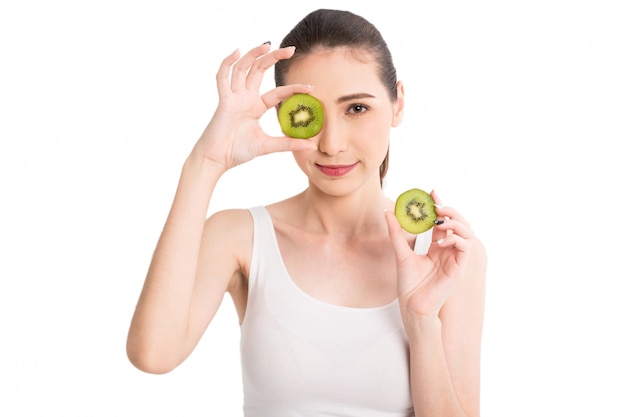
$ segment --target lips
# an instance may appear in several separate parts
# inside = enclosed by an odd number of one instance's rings
[[[335,177],[339,177],[345,175],[350,172],[353,168],[357,166],[358,163],[359,162],[347,165],[328,165],[316,164],[316,167],[324,174],[328,176]]]

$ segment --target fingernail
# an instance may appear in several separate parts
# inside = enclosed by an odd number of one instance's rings
[[[438,219],[434,221],[435,226],[436,225],[440,225],[444,223],[444,220],[442,219]]]
[[[264,45],[266,44],[271,45],[271,41],[267,41],[262,44]]]

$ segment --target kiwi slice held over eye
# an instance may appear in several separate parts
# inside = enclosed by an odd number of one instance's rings
[[[286,135],[294,138],[307,139],[316,135],[322,128],[324,121],[324,116],[322,103],[316,98],[307,94],[295,94],[284,101],[280,106],[278,112],[278,119],[282,130]]]
[[[404,192],[400,195],[396,201],[395,210],[395,215],[403,229],[410,233],[415,234],[422,233],[430,229],[434,226],[437,219],[437,215],[435,209],[435,203],[430,194],[420,189],[415,188]]]

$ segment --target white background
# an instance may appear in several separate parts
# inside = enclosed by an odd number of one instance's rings
[[[112,0],[105,2],[4,0],[0,6],[0,378],[0,416],[242,416],[237,320],[228,298],[196,350],[184,364],[168,375],[146,375],[131,366],[125,356],[126,332],[152,252],[168,210],[183,161],[209,119],[216,103],[214,74],[222,58],[238,47],[244,50],[270,39],[276,46],[289,29],[309,11],[303,2],[253,1],[240,2]],[[483,352],[483,417],[626,415],[625,388],[624,232],[623,198],[626,148],[626,7],[621,0],[453,0],[436,2],[317,1],[313,7],[347,8],[368,18],[381,29],[391,47],[409,101],[404,124],[392,132],[391,169],[385,191],[392,198],[408,187],[435,188],[446,204],[455,206],[468,217],[489,251],[488,291]],[[210,211],[272,202],[303,189],[305,180],[288,153],[258,159],[227,174],[219,184]],[[269,131],[277,128],[273,117],[264,120]]]

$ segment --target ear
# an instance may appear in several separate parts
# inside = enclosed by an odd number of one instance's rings
[[[397,96],[396,101],[394,104],[394,113],[392,123],[392,127],[397,127],[402,122],[404,113],[404,107],[405,103],[404,96],[404,86],[402,81],[398,81],[396,86],[397,88]]]

